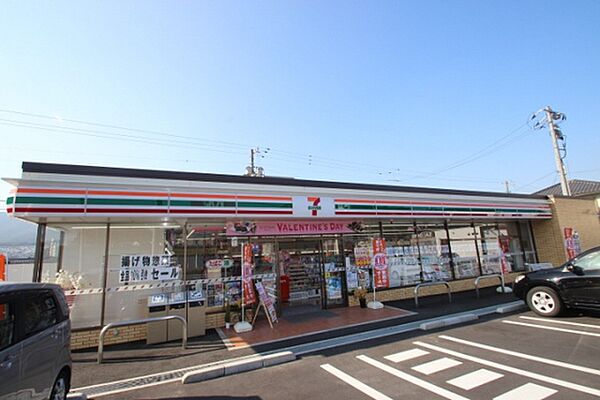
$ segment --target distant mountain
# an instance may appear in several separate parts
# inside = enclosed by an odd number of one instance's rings
[[[32,245],[35,244],[37,229],[37,225],[10,217],[5,212],[0,212],[0,246]]]

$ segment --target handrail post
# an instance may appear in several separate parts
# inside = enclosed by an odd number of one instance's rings
[[[444,281],[440,281],[438,282],[424,282],[419,284],[415,286],[414,290],[414,294],[415,306],[417,309],[419,306],[418,297],[419,289],[424,286],[445,285],[447,289],[450,304],[452,301],[451,288],[448,282]]]
[[[487,275],[482,275],[476,278],[475,281],[475,286],[477,298],[480,298],[479,288],[479,284],[481,279],[494,278],[499,278],[500,280],[501,285],[502,289],[502,293],[505,293],[505,280],[503,274],[489,274]]]
[[[167,316],[149,318],[138,320],[134,320],[110,323],[104,326],[101,330],[99,335],[98,348],[97,363],[101,364],[103,360],[104,342],[105,335],[109,330],[117,327],[144,324],[151,322],[174,320],[180,321],[182,325],[182,348],[184,351],[187,347],[188,332],[187,325],[187,321],[183,317],[175,315]]]

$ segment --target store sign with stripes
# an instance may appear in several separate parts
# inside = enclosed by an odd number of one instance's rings
[[[179,216],[190,217],[211,216],[234,217],[271,217],[315,219],[336,217],[347,218],[393,217],[398,218],[430,217],[479,218],[519,218],[524,219],[551,218],[550,206],[542,201],[532,203],[522,199],[494,201],[485,200],[451,201],[394,200],[371,198],[340,198],[309,196],[260,195],[248,194],[189,193],[166,191],[129,191],[105,189],[72,189],[19,187],[13,191],[6,202],[7,212],[16,216],[39,215],[105,216],[126,215]]]
[[[18,216],[27,215],[135,215],[219,216],[247,215],[260,216],[284,216],[293,214],[291,196],[273,196],[200,193],[125,191],[114,190],[23,188],[17,188],[7,200],[7,212]]]
[[[392,217],[396,218],[407,217],[429,217],[433,218],[440,217],[451,217],[458,218],[462,217],[477,218],[519,218],[523,219],[536,218],[552,218],[550,206],[546,204],[518,202],[505,202],[501,203],[479,202],[434,201],[388,200],[353,199],[335,199],[335,215],[339,217]]]

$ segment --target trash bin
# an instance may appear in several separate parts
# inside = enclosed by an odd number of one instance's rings
[[[206,304],[203,291],[201,289],[191,290],[188,293],[188,337],[203,336],[206,332]]]
[[[178,291],[176,292],[170,293],[169,298],[168,311],[168,315],[171,316],[175,315],[180,316],[185,319],[186,317],[186,312],[185,308],[186,304],[186,291]],[[181,322],[177,320],[169,320],[168,323],[167,340],[170,341],[180,339],[182,338],[182,326]],[[189,338],[189,332],[188,335]]]
[[[164,293],[160,293],[149,296],[147,300],[148,310],[147,314],[148,318],[160,317],[167,316],[168,295]],[[153,344],[167,342],[167,321],[151,322],[147,324],[147,338],[146,340],[147,344]]]

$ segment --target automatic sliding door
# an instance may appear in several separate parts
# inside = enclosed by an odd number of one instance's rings
[[[332,308],[338,306],[343,306],[347,305],[347,296],[345,272],[345,267],[341,243],[338,238],[324,238],[322,241],[323,267],[324,275],[323,288],[324,308]]]

